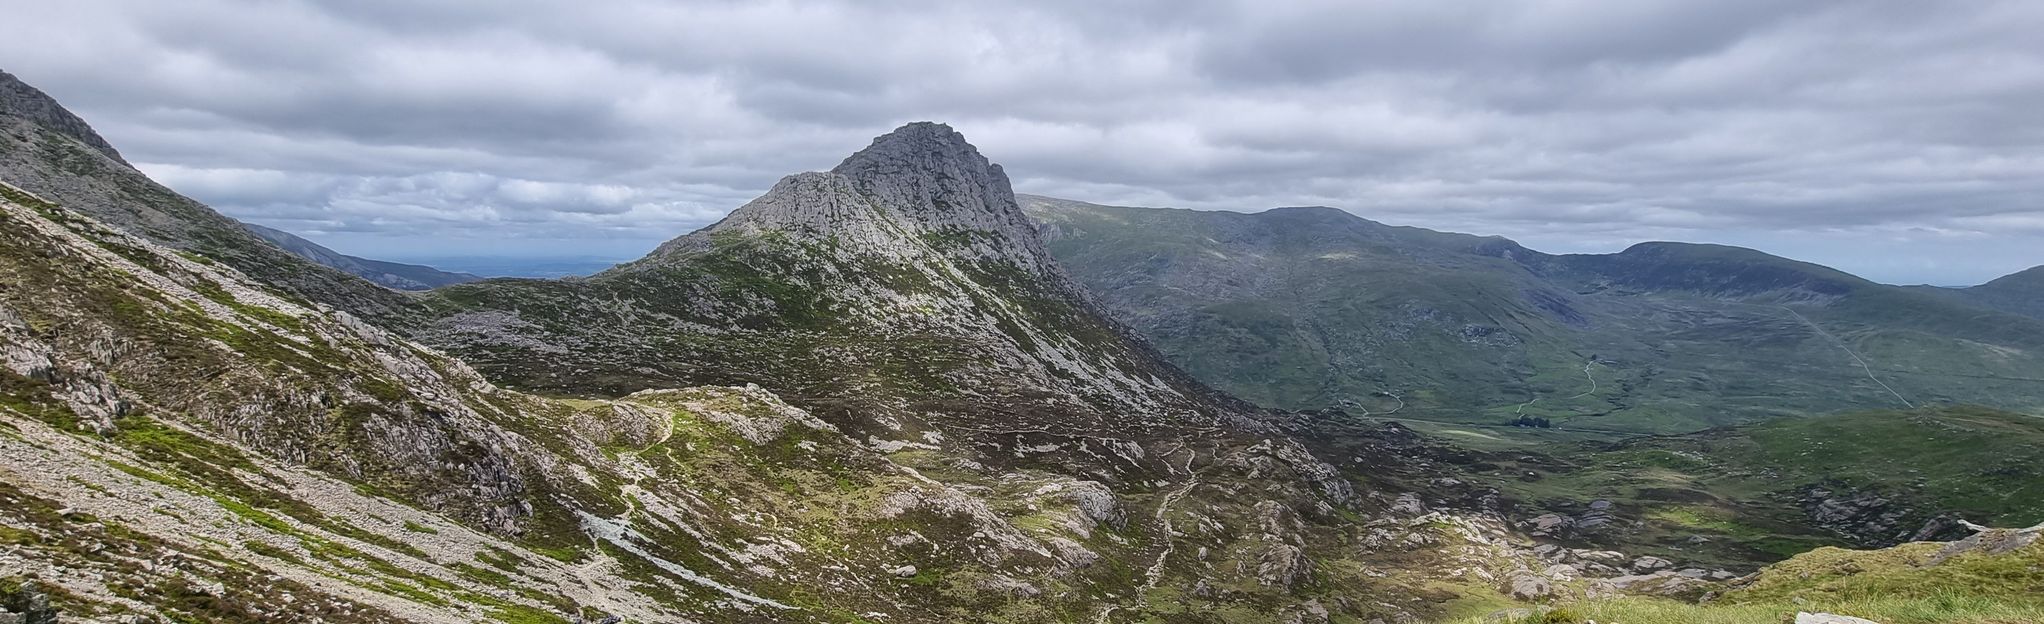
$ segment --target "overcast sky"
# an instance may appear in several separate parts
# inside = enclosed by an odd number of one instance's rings
[[[1012,174],[1020,191],[1105,203],[1255,211],[1281,205],[1332,205],[1381,221],[1512,237],[1547,252],[1610,251],[1647,239],[1740,243],[1893,282],[1973,283],[2044,261],[2044,1],[1361,1],[1062,0],[1027,2],[607,2],[347,0],[316,2],[0,0],[11,26],[0,40],[0,67],[57,96],[156,179],[238,217],[291,230],[346,252],[400,258],[469,253],[635,256],[663,240],[711,222],[791,172],[822,169],[907,120],[948,121]]]

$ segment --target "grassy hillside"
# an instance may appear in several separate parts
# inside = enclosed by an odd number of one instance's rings
[[[1522,452],[1496,453],[1490,480],[1532,512],[1580,513],[1594,500],[1610,500],[1620,521],[1599,531],[1581,533],[1573,538],[1688,562],[1741,568],[1829,545],[1882,545],[1958,534],[1953,518],[2000,526],[2026,526],[2044,521],[2044,419],[1974,406],[1904,411],[1874,411],[1781,420],[1675,436],[1641,438],[1617,443],[1584,443],[1532,457]],[[1538,479],[1520,478],[1531,471]]]
[[[1677,433],[1777,416],[1971,402],[2035,414],[2044,407],[2044,322],[1939,295],[1880,285],[1828,268],[1731,246],[1646,243],[1617,254],[1557,256],[1532,251],[1506,240],[1384,225],[1328,208],[1283,208],[1256,214],[1101,206],[1032,196],[1023,202],[1059,261],[1123,320],[1147,335],[1172,361],[1208,383],[1267,406],[1294,409],[1339,408],[1354,414],[1465,423],[1503,423],[1526,415],[1574,431]]]
[[[1516,618],[1474,618],[1463,623],[1508,621],[1517,624],[1581,624],[1589,622],[1622,622],[1628,624],[1742,624],[1792,621],[1797,612],[1824,612],[1871,619],[1886,624],[2031,624],[2044,620],[2044,543],[2039,543],[2036,529],[2024,530],[1994,530],[1951,543],[1919,542],[1881,550],[1861,551],[1827,548],[1801,554],[1736,583],[1734,588],[1700,604],[1636,597],[1607,598],[1560,605]]]

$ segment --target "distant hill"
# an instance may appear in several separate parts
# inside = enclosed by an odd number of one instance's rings
[[[483,278],[472,274],[443,271],[429,266],[373,260],[342,254],[285,231],[250,223],[243,223],[248,230],[283,249],[308,260],[358,276],[387,287],[403,290],[426,290],[438,287],[475,281]]]
[[[416,256],[408,258],[412,263],[428,265],[450,271],[477,275],[483,277],[562,278],[594,275],[630,259],[610,256],[482,256],[448,255],[444,256]]]
[[[2038,266],[2011,274],[1977,286],[1962,288],[1949,288],[1926,286],[1916,288],[1920,290],[1944,295],[1975,304],[2029,317],[2044,319],[2044,266]]]
[[[1330,208],[1282,208],[1256,213],[1117,207],[1026,195],[1020,202],[1040,227],[1052,253],[1119,317],[1147,335],[1176,363],[1209,384],[1267,406],[1292,409],[1340,408],[1351,413],[1495,424],[1529,416],[1563,427],[1639,432],[1680,432],[1786,414],[1966,402],[2031,412],[2044,407],[2044,322],[1951,296],[1877,284],[1830,268],[1730,246],[1648,242],[1612,255],[1553,255],[1530,250],[1510,240],[1386,225]]]

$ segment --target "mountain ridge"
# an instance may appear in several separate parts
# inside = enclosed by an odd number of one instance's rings
[[[394,325],[409,323],[415,316],[414,302],[406,296],[296,256],[253,234],[236,221],[155,182],[121,158],[90,126],[48,96],[8,74],[0,73],[0,179],[38,196],[157,243],[219,261],[294,295]]]
[[[401,290],[427,290],[437,287],[480,280],[480,276],[464,273],[444,271],[431,266],[382,261],[343,254],[286,231],[251,223],[244,223],[245,227],[258,236],[295,255],[318,264],[343,271],[385,287]]]
[[[1504,422],[1528,415],[1562,426],[1672,433],[1791,413],[1968,401],[2021,410],[2044,409],[2044,397],[2021,380],[2038,376],[2044,329],[2033,320],[1908,289],[1882,285],[1833,269],[1730,246],[1666,242],[1643,243],[1614,254],[1548,255],[1505,239],[1389,226],[1329,208],[1246,213],[1117,207],[1025,196],[1025,204],[1061,262],[1120,317],[1152,338],[1173,360],[1211,384],[1263,405],[1291,409],[1339,408],[1468,422]]]
[[[1022,381],[990,382],[989,392],[1035,394],[1028,386],[1065,389],[1047,396],[1089,397],[1112,410],[1070,405],[1088,414],[1177,412],[1208,423],[1242,407],[1182,375],[1100,311],[1097,303],[1056,265],[1015,202],[1005,174],[949,127],[922,121],[881,136],[831,171],[794,174],[715,224],[666,242],[646,256],[574,284],[497,280],[435,292],[436,300],[461,299],[474,290],[531,288],[558,291],[553,296],[582,300],[605,297],[631,301],[637,315],[665,308],[648,293],[690,291],[689,323],[715,325],[731,323],[754,331],[905,334],[977,345],[959,348],[991,358],[934,373],[933,385],[949,385],[976,366],[990,366]],[[439,336],[454,338],[464,312],[456,311]],[[514,295],[492,295],[493,300],[516,305]],[[594,289],[605,295],[569,294],[565,291]],[[747,287],[743,296],[729,290],[740,283]],[[456,350],[481,348],[450,341]]]
[[[1961,288],[1949,288],[1926,286],[1915,289],[2014,314],[2040,319],[2044,319],[2044,266],[2038,266],[2013,273],[1976,286]]]
[[[59,104],[56,100],[40,90],[20,80],[10,73],[0,70],[0,113],[17,116],[77,140],[122,165],[129,165],[118,151],[83,120]]]

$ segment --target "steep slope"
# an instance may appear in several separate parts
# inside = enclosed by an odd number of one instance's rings
[[[1209,426],[1243,408],[1188,379],[1102,313],[1051,259],[1013,201],[1005,174],[946,126],[911,124],[880,138],[830,172],[795,174],[715,225],[668,242],[645,258],[580,281],[493,280],[441,290],[431,300],[444,317],[426,338],[456,351],[494,376],[532,387],[623,392],[666,384],[756,382],[802,400],[857,403],[853,409],[922,421],[1011,429],[1046,428],[1066,432]]]
[[[1419,494],[1405,491],[1437,474],[1412,459],[1418,445],[1394,427],[1356,438],[1345,475],[1253,417],[1253,411],[1192,381],[1103,314],[1052,260],[1014,202],[1005,174],[948,127],[920,122],[889,133],[829,172],[792,175],[718,224],[676,239],[640,260],[580,281],[492,280],[435,290],[427,300],[441,318],[420,336],[461,356],[495,378],[552,392],[598,392],[613,396],[668,384],[757,382],[900,464],[932,476],[981,474],[986,488],[1006,492],[1040,474],[1084,479],[1129,520],[1104,538],[1119,545],[1088,574],[1123,575],[1124,583],[1086,621],[1275,622],[1321,610],[1359,620],[1442,611],[1465,594],[1494,595],[1498,569],[1527,565],[1478,490],[1457,486]]]
[[[1650,242],[1610,255],[1553,256],[1505,240],[1387,226],[1327,208],[1285,208],[1250,214],[1104,206],[1027,196],[1022,202],[1060,260],[1118,316],[1154,340],[1170,358],[1204,381],[1267,406],[1301,409],[1334,407],[1356,414],[1499,424],[1527,416],[1581,431],[1676,432],[1785,414],[1969,401],[2021,410],[2044,410],[2044,323],[1931,295],[1880,285],[1830,269],[1733,247]]]
[[[386,287],[401,290],[427,290],[438,287],[480,280],[479,276],[469,274],[444,271],[428,266],[373,260],[342,254],[285,231],[254,224],[245,224],[248,230],[284,250],[309,261],[354,275]]]
[[[410,320],[412,302],[403,295],[297,257],[252,234],[238,222],[159,185],[127,163],[111,146],[84,122],[47,95],[0,70],[0,180],[52,201],[61,203],[109,225],[166,246],[211,258],[294,295],[394,325]]]
[[[1391,488],[1431,476],[1403,459],[1411,444],[1390,434],[1360,475],[1344,475],[1175,372],[1093,309],[1024,239],[1002,240],[925,215],[904,226],[913,209],[968,207],[944,184],[977,171],[991,211],[1014,211],[997,168],[970,159],[954,174],[893,178],[886,158],[849,164],[842,180],[859,197],[892,196],[885,205],[864,201],[877,229],[907,227],[928,235],[872,239],[843,254],[763,226],[767,210],[598,279],[570,282],[496,281],[444,290],[433,302],[468,319],[574,311],[548,322],[578,331],[488,344],[572,379],[582,358],[614,355],[575,340],[647,336],[673,355],[620,369],[644,388],[605,399],[553,399],[499,389],[452,358],[268,284],[217,259],[154,242],[13,186],[0,186],[0,414],[0,592],[9,607],[46,598],[67,616],[93,621],[556,621],[617,615],[629,621],[794,622],[921,621],[1039,622],[1392,620],[1446,612],[1467,595],[1495,596],[1498,575],[1533,565],[1473,488],[1444,488],[1421,495]],[[763,388],[660,385],[661,377],[730,378],[702,362],[751,364],[744,350],[693,362],[683,356],[747,344],[810,360],[740,369],[780,386],[817,391],[791,406]],[[948,129],[915,127],[911,149],[963,154]],[[490,311],[459,297],[494,291],[532,307]],[[895,271],[840,271],[828,262],[873,263]]]
[[[1420,512],[1421,499],[1355,498],[1346,482],[1282,437],[1182,436],[1163,449],[1125,440],[1064,438],[1013,453],[1096,454],[1098,462],[1153,466],[1159,482],[1095,481],[1048,469],[989,467],[990,455],[932,432],[911,442],[854,437],[757,387],[652,389],[611,400],[550,400],[495,388],[460,363],[336,312],[278,295],[230,267],[139,239],[11,186],[0,186],[0,500],[0,591],[8,606],[46,598],[69,618],[244,622],[544,622],[618,615],[629,621],[792,622],[926,621],[1121,622],[1170,615],[1176,621],[1275,622],[1326,611],[1354,620],[1441,612],[1445,584],[1488,592],[1479,576],[1524,564],[1496,518]]]

